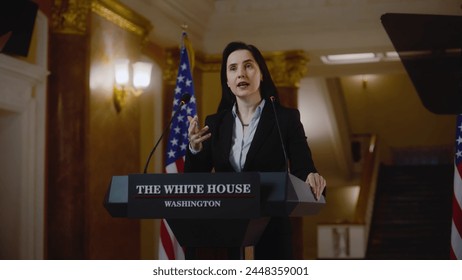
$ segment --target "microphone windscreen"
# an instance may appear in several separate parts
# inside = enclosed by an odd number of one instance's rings
[[[187,93],[185,93],[182,97],[180,101],[180,103],[185,104],[187,104],[190,100],[191,99],[191,95]]]

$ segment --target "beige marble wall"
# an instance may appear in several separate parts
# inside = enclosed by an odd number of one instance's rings
[[[102,202],[109,183],[112,176],[140,173],[140,107],[139,98],[128,94],[125,105],[118,114],[113,104],[112,94],[114,78],[113,67],[115,59],[128,58],[132,63],[140,58],[140,52],[141,38],[123,29],[95,14],[92,14],[91,22],[90,55],[90,90],[88,106],[88,125],[86,150],[88,166],[87,173],[88,179],[86,199],[87,221],[87,253],[90,259],[112,259],[116,258],[131,259],[138,259],[140,250],[139,245],[139,221],[122,218],[112,218],[102,206]]]

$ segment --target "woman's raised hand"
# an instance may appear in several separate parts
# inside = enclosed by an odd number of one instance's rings
[[[189,124],[188,133],[188,137],[191,149],[196,152],[198,152],[202,150],[202,142],[210,138],[211,134],[212,133],[207,133],[209,129],[208,125],[200,129],[198,120],[198,116],[197,115],[193,117],[189,116],[188,117]]]

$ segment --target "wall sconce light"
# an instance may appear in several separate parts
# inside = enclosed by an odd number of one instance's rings
[[[152,67],[152,63],[144,62],[137,62],[132,64],[132,74],[133,72],[132,84],[130,84],[130,74],[129,59],[119,59],[115,61],[114,69],[115,71],[115,82],[113,90],[113,98],[115,109],[119,113],[125,104],[125,100],[128,94],[131,94],[135,96],[142,94],[143,90],[148,87],[150,83]]]

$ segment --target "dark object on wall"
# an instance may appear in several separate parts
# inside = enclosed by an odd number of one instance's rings
[[[354,162],[358,162],[360,161],[362,156],[361,153],[361,142],[357,141],[352,141],[351,144],[351,148],[353,159]]]
[[[462,16],[407,14],[388,13],[381,16],[382,23],[400,57],[403,64],[424,106],[430,111],[437,114],[457,114],[462,113],[462,57],[461,53],[462,43]]]
[[[32,1],[24,0],[17,0],[13,1],[7,1],[9,2],[0,8],[0,40],[2,36],[9,36],[9,37],[2,49],[0,45],[0,52],[12,55],[18,55],[26,57],[28,54],[38,9],[38,5]]]

